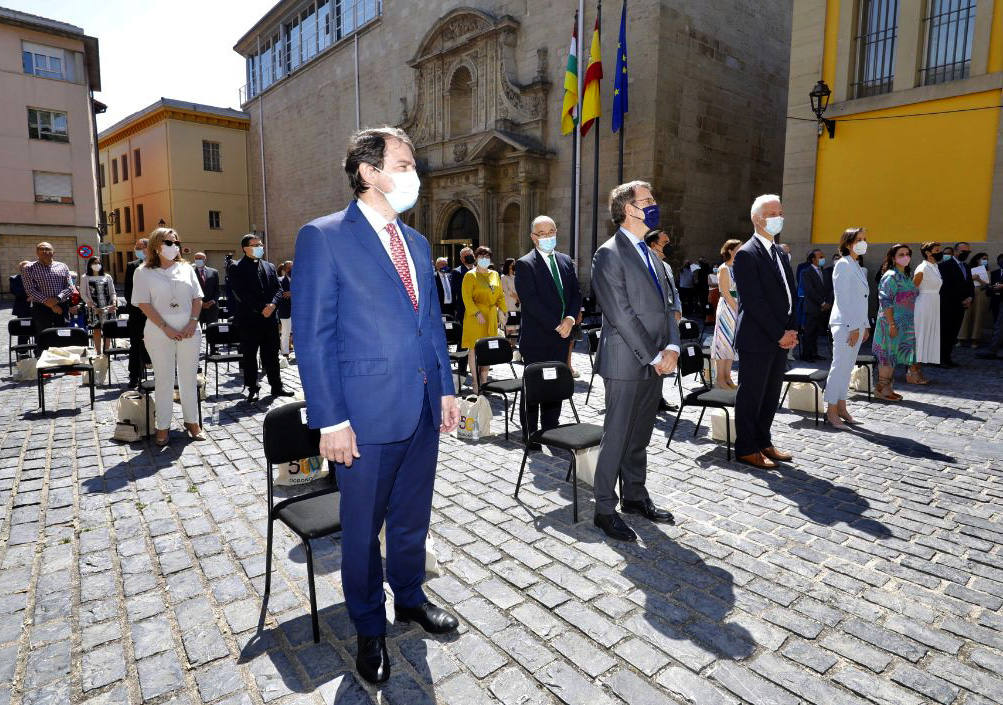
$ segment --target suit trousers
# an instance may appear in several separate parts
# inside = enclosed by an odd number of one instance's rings
[[[823,315],[820,311],[806,312],[805,320],[804,337],[801,347],[801,359],[811,359],[818,356],[818,337],[820,332]]]
[[[941,354],[940,358],[941,364],[951,363],[951,353],[957,341],[965,313],[964,307],[959,303],[945,301],[942,297],[941,304]]]
[[[239,319],[238,326],[240,352],[243,358],[241,364],[244,374],[244,386],[250,389],[258,387],[258,355],[260,350],[261,362],[272,390],[277,390],[282,388],[278,359],[279,347],[279,325],[274,314],[267,318],[260,316]]]
[[[31,316],[35,333],[35,356],[39,357],[42,351],[41,340],[41,334],[45,329],[54,328],[65,327],[67,323],[65,315],[56,313],[46,306],[38,303],[33,303]],[[65,303],[62,307],[65,313],[66,307]]]
[[[291,318],[280,319],[280,346],[279,351],[281,355],[288,356],[290,353],[290,342],[292,326],[292,322]]]
[[[177,383],[182,408],[183,422],[188,423],[201,422],[198,415],[197,380],[199,356],[201,347],[201,330],[196,327],[195,334],[190,338],[177,341],[167,337],[162,330],[148,321],[145,330],[145,336],[151,356],[154,372],[155,394],[155,425],[158,430],[170,429],[173,412],[175,379]]]
[[[335,467],[340,494],[340,513],[342,528],[342,585],[349,614],[359,635],[378,636],[386,634],[384,578],[378,534],[385,521],[387,546],[386,554],[387,580],[393,590],[395,605],[403,607],[417,607],[427,600],[422,588],[425,577],[425,542],[428,532],[440,433],[432,421],[431,403],[426,386],[420,421],[411,437],[396,443],[359,445],[359,457],[349,469],[340,464]]]
[[[562,406],[562,401],[544,404],[520,404],[520,423],[524,431],[524,436],[528,436],[539,429],[546,430],[553,429],[559,425]],[[540,424],[542,415],[542,427]]]
[[[142,380],[145,365],[152,361],[146,348],[144,336],[146,317],[139,309],[130,308],[128,326],[130,344],[128,364],[130,386],[137,384]]]
[[[645,501],[649,497],[645,487],[646,471],[646,450],[653,431],[662,390],[663,378],[657,375],[644,380],[626,380],[604,379],[606,407],[602,440],[597,463],[594,487],[597,514],[611,514],[615,512],[617,501],[616,485],[618,476],[623,476],[623,501]]]
[[[863,339],[863,333],[858,334],[856,344],[852,346],[848,343],[849,332],[842,326],[836,325],[831,327],[832,341],[832,361],[824,392],[824,400],[827,404],[834,405],[847,399],[850,380]]]
[[[771,438],[771,427],[779,404],[787,360],[788,351],[777,346],[774,350],[764,352],[739,350],[739,386],[737,392],[735,419],[736,430],[735,453],[739,457],[753,454],[773,445]]]

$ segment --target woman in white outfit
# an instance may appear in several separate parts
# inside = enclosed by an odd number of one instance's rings
[[[835,263],[833,274],[834,302],[830,318],[830,327],[833,343],[833,356],[823,398],[827,404],[827,420],[834,428],[847,429],[843,422],[856,423],[845,407],[850,379],[861,344],[867,340],[870,334],[868,312],[869,289],[866,272],[860,266],[857,260],[867,252],[866,230],[862,228],[850,228],[843,232],[839,247],[842,257]]]
[[[144,333],[144,339],[154,370],[156,413],[156,445],[165,446],[168,441],[172,415],[176,371],[184,424],[191,438],[202,441],[200,422],[198,418],[197,383],[198,358],[201,345],[201,332],[198,324],[203,294],[193,267],[180,258],[180,241],[176,230],[158,227],[149,237],[146,260],[135,274],[131,303],[140,308],[147,317]]]
[[[926,242],[921,249],[923,260],[914,271],[913,280],[919,291],[915,304],[914,321],[916,343],[915,348],[916,364],[907,374],[907,382],[927,385],[928,381],[922,374],[921,364],[940,364],[940,291],[943,281],[937,264],[943,259],[941,242]]]

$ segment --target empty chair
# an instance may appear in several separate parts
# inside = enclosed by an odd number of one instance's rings
[[[585,402],[588,406],[590,396],[597,370],[595,356],[598,350],[599,343],[601,336],[601,328],[594,328],[586,331],[586,337],[591,369],[591,375]]]
[[[820,370],[813,368],[794,368],[784,373],[784,391],[778,406],[782,406],[792,383],[806,383],[810,384],[814,387],[816,392],[814,396],[814,418],[816,428],[819,424],[819,398],[822,394],[828,374],[828,370]]]
[[[219,365],[224,364],[228,365],[233,362],[240,363],[242,355],[235,351],[239,343],[235,324],[227,321],[208,324],[205,329],[206,349],[205,360],[207,364],[213,364],[215,369],[215,396],[218,396],[219,374]]]
[[[330,535],[341,530],[339,504],[331,495],[339,492],[332,468],[327,480],[315,480],[304,493],[274,501],[273,464],[294,461],[319,455],[320,430],[308,428],[305,400],[282,405],[272,409],[266,414],[263,424],[263,445],[267,468],[267,484],[268,516],[265,582],[262,609],[266,607],[270,592],[272,566],[273,524],[276,519],[282,522],[302,540],[306,555],[314,643],[320,641],[311,540]]]
[[[854,366],[855,368],[864,367],[868,367],[867,386],[867,396],[869,402],[872,398],[872,378],[876,377],[877,373],[877,357],[871,354],[858,354]]]
[[[128,340],[130,337],[128,326],[128,318],[118,318],[104,321],[101,328],[103,340],[109,341],[112,347],[108,348],[105,354],[109,359],[109,384],[111,383],[112,377],[112,366],[110,363],[111,359],[123,355],[128,355],[130,351],[130,347],[115,344],[117,340]]]
[[[462,337],[462,325],[450,319],[444,321],[444,328],[447,346],[455,346],[455,349],[448,353],[451,365],[458,376],[460,384],[456,390],[458,395],[460,391],[459,386],[462,385],[467,365],[468,354],[466,350],[460,348]]]
[[[681,341],[694,340],[698,340],[700,337],[700,329],[697,323],[689,319],[681,319],[678,324]]]
[[[688,406],[701,407],[701,412],[694,430],[696,436],[707,408],[722,409],[725,414],[727,459],[731,459],[730,409],[735,407],[737,391],[717,388],[710,388],[705,385],[690,391],[684,390],[682,383],[683,376],[703,372],[704,358],[701,346],[694,342],[686,342],[682,344],[678,362],[676,379],[680,394],[680,402],[679,409],[668,439],[667,446],[669,448],[683,410]]]
[[[573,401],[574,381],[570,368],[563,362],[547,362],[527,364],[522,380],[522,404],[541,404],[568,400],[577,423],[560,425],[552,429],[536,431],[529,435],[521,464],[514,495],[517,499],[530,449],[529,444],[536,443],[564,449],[572,453],[567,478],[572,482],[573,506],[573,522],[578,522],[577,470],[575,452],[599,446],[602,440],[603,430],[601,426],[581,422]]]
[[[9,342],[8,346],[9,356],[9,371],[11,373],[15,359],[32,354],[35,348],[34,339],[34,328],[32,319],[28,318],[16,318],[9,320],[8,325]],[[14,343],[15,338],[27,338],[28,340],[23,343]]]
[[[77,372],[89,372],[89,382],[90,404],[93,410],[95,397],[95,378],[93,366],[90,362],[81,362],[42,368],[37,370],[37,385],[39,402],[41,410],[45,414],[45,383],[48,378],[58,375],[65,375]],[[87,329],[73,327],[46,328],[39,336],[39,346],[43,351],[51,348],[74,347],[81,347],[87,349],[90,340]]]
[[[513,351],[512,346],[506,338],[502,337],[480,338],[475,344],[474,352],[477,368],[473,371],[475,382],[479,377],[479,367],[502,364],[509,364],[515,376],[515,371],[512,365]],[[513,404],[513,411],[523,384],[518,378],[501,380],[489,380],[483,384],[479,385],[478,393],[485,394],[497,393],[503,395],[505,423],[505,439],[509,439],[509,418],[508,395],[514,393]]]

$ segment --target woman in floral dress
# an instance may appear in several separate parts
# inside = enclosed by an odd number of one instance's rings
[[[877,359],[879,368],[879,378],[874,394],[880,398],[896,402],[902,398],[892,390],[895,365],[903,364],[912,367],[916,364],[915,348],[914,311],[918,290],[913,281],[910,270],[912,252],[909,246],[898,244],[889,248],[882,268],[884,272],[878,286],[879,309],[872,347],[873,352]]]

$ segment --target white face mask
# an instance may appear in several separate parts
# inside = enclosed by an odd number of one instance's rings
[[[91,264],[90,267],[91,272],[95,273],[95,274],[99,272],[101,268],[101,264]]]
[[[547,254],[549,254],[556,249],[557,241],[557,236],[550,236],[548,237],[538,237],[538,246],[541,251]]]
[[[865,255],[867,251],[867,241],[859,241],[853,245],[853,251],[859,256]]]
[[[784,222],[783,216],[778,216],[774,217],[765,218],[765,224],[764,228],[771,236],[775,237],[782,231]]]
[[[399,214],[408,210],[414,206],[418,198],[420,187],[420,180],[415,170],[388,174],[394,185],[393,190],[388,192],[383,191],[376,187],[385,197],[389,205]],[[380,170],[382,174],[388,173]]]
[[[160,249],[160,254],[162,258],[169,262],[175,260],[178,255],[179,250],[177,245],[169,245],[163,244]]]

